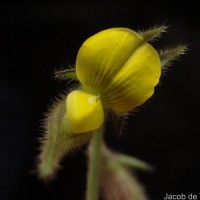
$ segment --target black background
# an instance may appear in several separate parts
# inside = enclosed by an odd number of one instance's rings
[[[58,93],[67,88],[66,84],[54,80],[52,76],[55,69],[59,69],[62,65],[74,64],[78,50],[84,40],[101,30],[113,27],[126,27],[137,30],[160,24],[170,25],[168,33],[158,42],[154,46],[158,48],[172,46],[181,43],[189,44],[189,52],[176,62],[166,76],[162,78],[161,83],[156,89],[155,95],[128,120],[123,136],[119,138],[113,134],[107,133],[107,142],[114,149],[135,156],[152,164],[157,169],[152,173],[137,173],[139,180],[145,187],[150,199],[162,200],[166,193],[172,194],[189,193],[199,194],[200,190],[199,132],[200,81],[199,74],[200,70],[199,61],[199,39],[200,31],[198,21],[199,5],[193,1],[186,2],[152,1],[147,2],[126,0],[119,1],[82,1],[50,2],[52,1],[34,2],[26,1],[26,3],[14,2],[0,3],[0,145],[0,200],[35,199],[39,198],[48,199],[69,199],[78,200],[84,198],[86,166],[85,156],[83,152],[79,152],[63,160],[63,168],[59,173],[56,180],[48,185],[43,184],[32,171],[35,167],[34,159],[37,154],[38,143],[37,139],[40,133],[39,124],[47,107]]]

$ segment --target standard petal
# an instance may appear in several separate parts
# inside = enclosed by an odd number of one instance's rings
[[[95,95],[79,90],[75,90],[70,93],[67,97],[66,104],[67,113],[67,117],[70,123],[71,128],[74,133],[81,133],[91,131],[99,128],[102,124],[104,120],[104,112],[102,106],[101,100]]]
[[[91,37],[84,42],[79,51],[77,56],[76,63],[76,69],[77,75],[82,84],[90,87],[95,88],[100,91],[104,90],[105,87],[120,69],[137,48],[143,41],[143,39],[140,35],[133,31],[129,29],[125,28],[111,28],[113,29],[108,29],[100,32]]]
[[[115,76],[107,87],[107,89],[104,94],[104,97],[106,101],[114,111],[121,112],[126,112],[143,103],[154,93],[154,87],[158,84],[161,73],[161,65],[158,53],[155,50],[150,44],[145,42],[139,46],[126,62],[120,70]]]

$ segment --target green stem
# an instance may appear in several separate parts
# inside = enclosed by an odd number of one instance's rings
[[[100,177],[101,159],[101,148],[103,140],[103,128],[100,128],[94,132],[94,135],[90,144],[88,153],[89,159],[88,168],[87,183],[86,200],[98,200],[99,192],[99,181]]]

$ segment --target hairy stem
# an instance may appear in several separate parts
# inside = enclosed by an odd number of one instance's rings
[[[86,200],[98,200],[99,194],[99,183],[100,177],[101,159],[101,149],[103,141],[103,128],[100,128],[94,132],[94,134],[90,144],[88,153],[89,159],[88,168],[87,183]]]

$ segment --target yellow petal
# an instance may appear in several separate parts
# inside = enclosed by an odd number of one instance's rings
[[[154,92],[154,88],[157,84],[159,80],[161,73],[161,66],[159,56],[158,54],[150,44],[145,42],[139,46],[126,62],[117,74],[113,78],[109,85],[108,84],[107,89],[104,93],[104,99],[108,102],[112,109],[118,112],[126,112],[139,105],[145,102]]]
[[[81,133],[91,131],[99,128],[102,124],[104,120],[104,112],[102,106],[101,100],[95,95],[79,90],[75,90],[68,94],[66,102],[67,116],[70,123],[71,128],[74,133]]]
[[[82,84],[84,84],[90,87],[98,89],[100,91],[104,90],[104,88],[121,68],[127,60],[133,53],[138,46],[143,42],[143,38],[138,34],[130,29],[124,28],[111,28],[113,29],[108,29],[100,32],[91,37],[84,42],[79,51],[77,56],[76,63],[76,69],[77,75]]]

